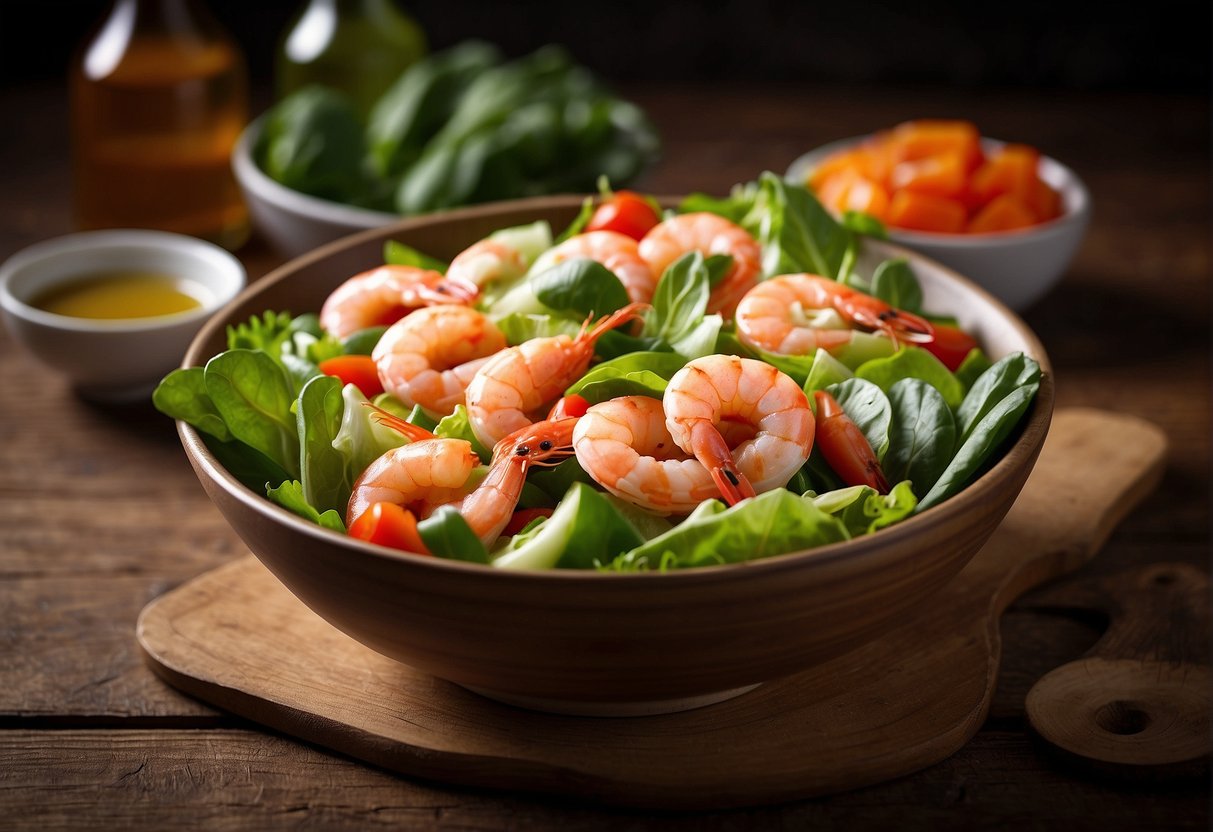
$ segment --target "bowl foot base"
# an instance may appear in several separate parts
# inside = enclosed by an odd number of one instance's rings
[[[660,715],[687,711],[712,705],[738,697],[757,688],[761,683],[726,690],[678,698],[642,701],[593,701],[556,699],[515,694],[491,690],[469,685],[460,685],[465,689],[484,697],[509,705],[539,712],[576,716],[603,717],[630,717]]]

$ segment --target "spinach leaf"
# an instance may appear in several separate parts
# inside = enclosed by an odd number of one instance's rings
[[[872,215],[852,210],[847,210],[842,214],[841,224],[846,228],[854,232],[879,239],[887,239],[887,229],[881,221]]]
[[[158,385],[152,394],[152,401],[157,410],[172,418],[184,421],[199,430],[223,442],[231,441],[232,435],[206,390],[203,368],[192,367],[173,370]]]
[[[283,482],[276,488],[267,486],[266,495],[270,500],[301,517],[321,526],[344,534],[346,530],[342,517],[337,511],[331,509],[321,512],[311,505],[304,496],[303,488],[299,481],[288,480]]]
[[[982,413],[964,434],[961,444],[954,457],[931,489],[921,500],[916,511],[922,511],[940,503],[961,490],[972,478],[998,447],[1010,434],[1030,405],[1036,393],[1036,385],[1029,385],[1014,390]]]
[[[861,430],[879,459],[883,459],[889,448],[892,417],[892,407],[886,394],[875,384],[858,377],[845,380],[829,387],[827,391],[835,398],[846,414]]]
[[[894,383],[888,391],[893,417],[889,450],[882,463],[883,471],[890,482],[910,480],[916,493],[926,494],[938,479],[952,458],[956,442],[956,425],[952,412],[944,398],[935,387],[919,379],[907,378]]]
[[[203,436],[204,443],[223,467],[240,482],[256,493],[261,494],[272,483],[280,483],[290,478],[287,472],[279,465],[263,454],[236,440],[221,442],[210,436]]]
[[[686,364],[687,359],[676,353],[654,352],[639,352],[628,354],[602,363],[593,368],[566,390],[566,395],[581,395],[593,404],[626,395],[645,395],[654,398],[661,398],[670,378]]]
[[[917,378],[929,383],[942,394],[949,407],[957,408],[965,396],[964,387],[955,377],[936,357],[921,348],[909,347],[900,350],[888,357],[867,361],[856,369],[856,376],[872,382],[887,392],[898,380],[906,378]]]
[[[898,258],[884,261],[874,271],[871,281],[871,294],[894,308],[913,313],[920,313],[923,299],[921,287],[918,280],[906,259]]]
[[[1013,353],[1000,360],[976,379],[957,410],[958,425],[962,441],[966,441],[983,417],[1014,391],[1026,388],[1034,392],[1038,389],[1041,373],[1038,363],[1022,353]]]
[[[679,205],[679,213],[709,212],[719,215],[739,225],[753,208],[758,197],[759,191],[757,182],[734,185],[729,196],[724,198],[718,198],[700,193],[691,193]]]
[[[675,260],[662,274],[654,292],[651,312],[646,318],[642,335],[660,337],[672,343],[695,327],[704,316],[710,294],[709,278],[703,255],[697,251],[692,251]]]
[[[566,229],[555,238],[552,244],[557,245],[572,237],[582,233],[592,217],[595,209],[593,197],[585,197],[578,213]]]
[[[296,421],[291,409],[295,396],[293,388],[282,368],[263,352],[234,348],[211,358],[204,369],[204,381],[207,393],[234,437],[270,458],[293,478],[299,477],[299,448]]]
[[[848,249],[853,243],[853,234],[838,223],[805,187],[789,183],[769,171],[759,177],[759,194],[753,207],[742,220],[741,225],[752,233],[762,246],[763,273],[770,275],[805,272],[833,277],[839,276]]]
[[[981,349],[974,347],[966,356],[954,374],[964,387],[967,392],[984,372],[992,367],[993,363]]]
[[[359,330],[351,334],[340,341],[342,354],[351,355],[371,355],[375,347],[388,327],[376,326]]]
[[[485,547],[456,508],[449,505],[440,506],[430,517],[418,522],[417,529],[420,537],[432,554],[442,558],[486,564],[490,561]]]
[[[284,97],[266,115],[256,155],[262,167],[269,176],[289,188],[319,197],[345,202],[355,202],[364,197],[368,185],[363,170],[365,147],[363,127],[355,107],[347,96],[333,88],[312,85]]]
[[[550,269],[531,276],[528,281],[537,299],[547,308],[559,312],[572,312],[581,315],[599,317],[616,311],[630,302],[626,291],[616,275],[601,264],[587,258],[577,258],[564,261]]]

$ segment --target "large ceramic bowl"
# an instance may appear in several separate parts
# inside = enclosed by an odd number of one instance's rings
[[[953,268],[984,287],[1014,310],[1024,310],[1048,294],[1061,278],[1080,245],[1090,220],[1091,202],[1088,190],[1074,171],[1053,158],[1041,155],[1038,175],[1061,196],[1062,212],[1060,217],[1033,227],[1013,231],[981,234],[943,234],[893,228],[888,229],[889,239]],[[855,137],[826,144],[796,159],[785,175],[790,180],[802,185],[822,161],[837,152],[864,141],[867,137]],[[983,138],[983,147],[987,153],[1005,143]]]
[[[1045,374],[1037,397],[1007,454],[959,496],[900,524],[854,541],[748,563],[666,573],[609,574],[581,571],[512,572],[461,562],[412,556],[341,536],[300,519],[244,487],[217,462],[192,427],[179,425],[185,450],[207,492],[245,543],[296,596],[331,624],[375,650],[434,675],[508,702],[544,709],[577,713],[637,713],[665,711],[705,704],[839,655],[905,622],[972,557],[992,533],[1019,493],[1045,439],[1054,398],[1050,366],[1041,344],[1023,323],[989,294],[949,270],[897,246],[869,242],[861,266],[895,255],[909,258],[920,277],[928,308],[954,314],[996,357],[1020,349],[1040,361]],[[340,280],[379,263],[385,239],[397,239],[439,257],[448,257],[497,228],[543,219],[562,228],[580,209],[579,198],[544,198],[471,208],[413,220],[346,239],[291,262],[255,284],[210,321],[187,353],[186,366],[196,366],[224,348],[224,327],[269,309],[315,310]]]

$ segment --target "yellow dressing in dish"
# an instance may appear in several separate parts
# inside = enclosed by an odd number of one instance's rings
[[[194,287],[190,283],[162,273],[126,271],[111,271],[98,273],[58,283],[33,298],[31,305],[46,312],[78,318],[101,319],[140,318],[174,314],[198,308],[203,304],[198,295],[186,290]]]

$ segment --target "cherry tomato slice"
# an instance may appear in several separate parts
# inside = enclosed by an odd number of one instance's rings
[[[337,377],[344,384],[355,384],[367,398],[371,398],[384,391],[375,363],[370,356],[358,355],[343,355],[321,361],[317,367],[326,375]]]
[[[506,536],[512,536],[517,534],[538,517],[551,517],[555,509],[547,508],[532,508],[530,509],[522,509],[515,511],[502,533]]]
[[[585,415],[590,405],[587,399],[577,394],[561,397],[552,407],[548,415],[548,420],[555,420],[569,418],[579,418]]]
[[[919,345],[940,360],[950,371],[955,372],[963,362],[971,350],[978,346],[975,339],[958,328],[941,324],[933,324],[934,341]]]
[[[637,240],[642,239],[648,231],[660,222],[659,215],[645,198],[631,191],[617,191],[596,209],[586,227],[585,231],[608,230],[623,234]]]
[[[418,533],[416,519],[412,513],[398,505],[388,502],[376,502],[351,523],[348,529],[349,536],[377,544],[417,554],[427,555],[431,554]]]

